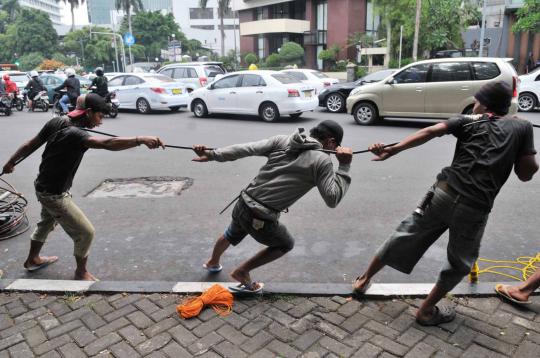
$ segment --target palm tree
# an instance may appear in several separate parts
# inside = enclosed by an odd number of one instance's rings
[[[18,0],[1,0],[0,3],[0,9],[8,13],[9,17],[9,18],[12,22],[15,18],[16,13],[20,10],[20,6],[18,2]]]
[[[131,16],[132,10],[135,14],[140,11],[144,11],[144,6],[143,8],[142,0],[115,0],[115,6],[117,10],[123,10],[127,14],[129,31],[132,35],[132,27]],[[133,57],[131,51],[131,45],[129,48],[130,62],[133,65]]]
[[[75,17],[74,12],[75,8],[76,8],[83,4],[85,0],[61,0],[62,1],[65,3],[70,5],[70,8],[72,20],[72,24],[71,31],[74,31],[75,29],[75,23],[74,25]],[[59,0],[55,0],[58,2],[61,1]]]
[[[231,0],[217,0],[218,4],[218,14],[220,21],[221,43],[221,56],[225,56],[225,43],[224,45],[225,40],[224,19],[224,17],[229,10],[230,10],[230,6]],[[208,8],[207,7],[208,0],[199,0],[199,4],[202,9]]]

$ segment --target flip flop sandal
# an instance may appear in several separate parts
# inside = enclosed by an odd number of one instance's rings
[[[451,322],[455,317],[456,313],[454,309],[446,306],[440,308],[437,306],[435,306],[436,311],[433,317],[428,320],[424,320],[416,319],[417,323],[423,326],[434,326],[445,323]]]
[[[59,259],[57,258],[49,258],[46,260],[38,265],[33,265],[26,268],[27,271],[32,272],[39,270],[46,267],[47,266],[54,263]]]
[[[213,273],[217,273],[221,271],[222,271],[223,267],[220,264],[216,266],[209,266],[205,263],[204,265],[203,263],[203,268],[205,268],[208,272]]]
[[[265,283],[261,283],[253,282],[248,284],[243,284],[241,283],[235,286],[230,286],[229,289],[235,293],[241,293],[252,294],[261,293],[263,289]],[[257,289],[255,287],[258,285]]]
[[[366,285],[361,289],[356,288],[355,286],[356,280],[357,282],[360,278],[360,276],[358,276],[355,280],[352,285],[352,294],[357,297],[360,297],[364,295],[371,285],[372,284],[368,282],[368,284]]]
[[[532,304],[532,302],[530,301],[520,301],[514,298],[509,294],[506,286],[501,284],[497,284],[494,289],[495,289],[495,291],[498,295],[514,304],[521,306],[526,306]]]

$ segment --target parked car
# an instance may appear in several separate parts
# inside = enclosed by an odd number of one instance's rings
[[[334,113],[342,112],[346,110],[346,99],[354,88],[370,83],[378,82],[386,78],[397,70],[394,69],[389,69],[385,70],[381,70],[367,75],[353,82],[339,83],[323,89],[319,94],[319,106],[327,108],[328,111]]]
[[[46,88],[49,99],[49,103],[51,104],[55,102],[57,96],[59,96],[59,93],[54,91],[54,88],[58,87],[65,81],[66,77],[65,75],[52,74],[48,73],[44,73],[40,75],[40,76]],[[76,75],[80,82],[81,86],[81,94],[87,93],[91,83],[92,82],[82,76]]]
[[[18,71],[1,71],[0,73],[0,77],[1,79],[5,73],[9,74],[11,81],[15,82],[20,92],[26,86],[28,82],[31,78],[27,73]]]
[[[117,76],[127,74],[123,72],[106,72],[108,73],[104,73],[104,76],[109,80],[110,80],[115,77]]]
[[[324,88],[329,87],[340,82],[338,79],[332,78],[321,72],[316,70],[306,69],[289,69],[287,70],[282,70],[282,72],[286,73],[300,81],[307,84],[314,86],[316,90],[315,94],[319,94]]]
[[[123,109],[135,109],[140,113],[146,114],[154,110],[166,110],[177,111],[182,107],[187,107],[188,95],[186,84],[176,81],[167,76],[153,73],[127,73],[112,78],[108,83],[109,91],[115,91],[119,102],[119,107]]]
[[[222,75],[228,73],[221,62],[188,62],[186,63],[178,63],[170,64],[160,68],[157,72],[160,74],[168,76],[176,80],[184,82],[187,86],[189,92],[207,85],[215,80],[217,75]]]
[[[474,95],[481,86],[489,82],[502,80],[508,83],[513,90],[513,96],[509,114],[515,114],[517,110],[518,76],[510,61],[513,59],[478,57],[464,58],[435,59],[416,62],[407,66],[380,82],[357,87],[350,94],[347,100],[347,112],[352,114],[357,124],[368,125],[373,124],[385,117],[425,118],[444,119],[458,113],[471,113],[474,102]]]
[[[312,111],[317,107],[318,101],[313,87],[302,83],[294,78],[282,72],[257,70],[258,71],[241,71],[228,74],[205,87],[194,90],[190,95],[189,107],[196,117],[203,117],[210,113],[225,113],[255,115],[259,115],[264,121],[271,122],[279,119],[281,115],[288,115],[294,119],[300,117],[303,112]]]
[[[540,106],[540,67],[539,67],[527,74],[519,76],[520,81],[519,90],[519,95],[518,100],[519,110],[527,112],[534,110],[534,108]]]

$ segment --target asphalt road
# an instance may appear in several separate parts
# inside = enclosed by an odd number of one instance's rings
[[[215,240],[228,225],[231,211],[219,216],[219,211],[247,185],[264,162],[264,158],[250,158],[228,163],[193,163],[191,151],[173,149],[150,151],[142,147],[121,152],[88,151],[78,172],[72,190],[74,199],[96,227],[96,238],[91,251],[89,269],[102,280],[146,280],[175,281],[228,280],[228,272],[262,247],[249,237],[241,244],[227,251],[223,258],[224,272],[214,276],[208,276],[201,266],[209,255]],[[253,279],[280,282],[348,282],[364,269],[375,251],[404,217],[413,210],[442,167],[451,162],[455,140],[452,136],[446,136],[382,162],[372,162],[370,153],[354,157],[351,174],[353,181],[347,196],[336,209],[328,209],[315,189],[310,192],[281,217],[296,240],[296,247],[283,258],[253,272]],[[388,121],[378,126],[366,127],[356,125],[350,115],[321,112],[307,113],[297,121],[285,120],[275,123],[265,123],[254,117],[216,116],[197,120],[190,112],[143,115],[122,111],[117,119],[106,119],[100,130],[126,136],[151,134],[161,136],[165,143],[183,145],[199,143],[217,147],[291,132],[298,127],[310,128],[321,120],[331,118],[342,124],[345,130],[344,145],[360,150],[377,141],[394,142],[426,125],[425,121]],[[523,184],[513,174],[498,197],[483,240],[481,257],[493,259],[509,259],[538,253],[539,228],[536,214],[540,189],[538,178]],[[50,236],[43,254],[60,256],[59,262],[38,273],[29,274],[21,267],[28,251],[30,231],[16,238],[0,242],[0,267],[8,278],[38,278],[71,279],[74,268],[72,240],[58,227]],[[107,178],[132,178],[150,176],[192,177],[194,184],[179,196],[159,199],[137,198],[89,198],[84,196]],[[18,146],[37,133],[51,114],[21,112],[9,117],[0,117],[0,162],[4,163]],[[433,282],[445,258],[447,238],[445,234],[426,254],[412,274],[408,276],[391,269],[383,269],[376,282]],[[40,159],[41,150],[17,166],[16,173],[4,177],[29,198],[29,217],[33,228],[39,218],[39,205],[34,196],[33,185]],[[540,112],[520,116],[540,124]],[[502,280],[501,276],[485,275],[482,280]],[[536,135],[536,146],[540,147],[540,135]]]

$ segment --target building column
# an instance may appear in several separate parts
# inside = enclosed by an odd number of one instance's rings
[[[529,32],[522,32],[520,38],[519,64],[518,69],[519,73],[524,73],[525,71],[526,62],[528,57],[528,48],[529,36]]]
[[[507,51],[506,53],[507,57],[513,58],[514,57],[515,45],[515,35],[512,31],[512,27],[515,21],[514,15],[510,14],[512,15],[507,16],[509,17],[508,30],[508,44]]]
[[[533,41],[533,48],[532,46],[533,52],[533,58],[535,62],[539,60],[540,60],[540,33],[536,33],[534,36]]]
[[[304,61],[307,68],[316,68],[317,63],[316,54],[316,45],[304,45],[305,54],[304,55]],[[306,21],[310,21],[310,30],[312,33],[316,33],[316,12],[314,7],[315,5],[313,0],[306,0]]]

